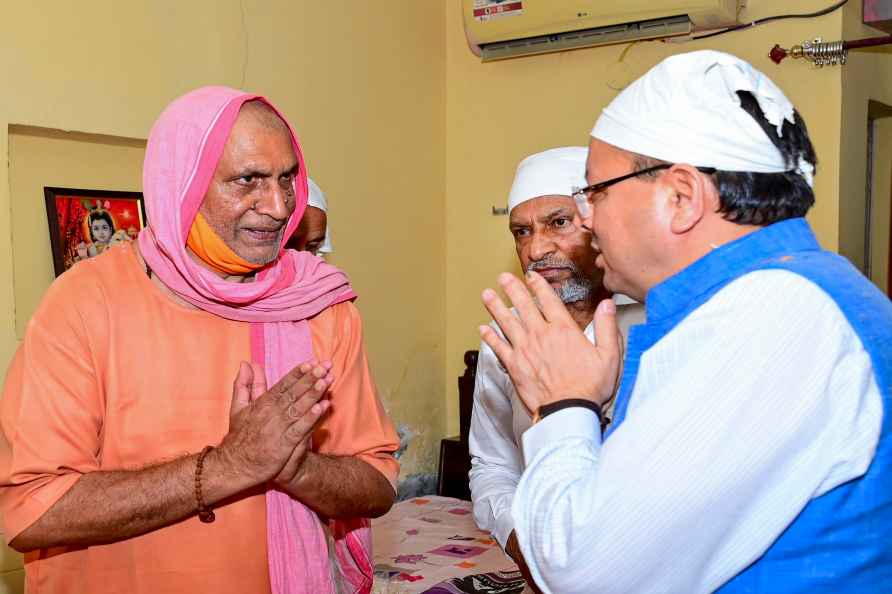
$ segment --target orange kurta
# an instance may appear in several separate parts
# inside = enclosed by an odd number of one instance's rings
[[[27,334],[7,373],[0,418],[5,439],[0,446],[0,503],[7,541],[13,538],[50,508],[84,473],[99,470],[134,469],[199,451],[206,445],[219,443],[227,431],[232,385],[240,362],[250,360],[249,326],[176,304],[149,280],[128,244],[76,265],[53,284],[29,324]],[[265,496],[257,491],[216,509],[217,522],[203,525],[194,517],[142,536],[109,545],[35,552],[25,556],[27,591],[31,594],[171,593],[200,592],[252,594],[268,592]],[[309,322],[316,358],[332,360],[335,379],[330,391],[331,411],[314,433],[314,450],[322,453],[359,456],[395,483],[399,468],[392,455],[399,442],[376,394],[363,345],[361,319],[351,302],[329,307]]]

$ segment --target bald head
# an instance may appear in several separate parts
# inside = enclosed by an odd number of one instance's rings
[[[268,129],[284,132],[290,136],[290,133],[286,124],[271,107],[262,101],[258,100],[252,100],[243,104],[239,112],[239,119],[245,118],[259,124]]]

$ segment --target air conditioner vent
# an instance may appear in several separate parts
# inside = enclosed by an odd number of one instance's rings
[[[621,43],[639,40],[677,36],[691,34],[692,24],[688,16],[670,17],[621,25],[593,28],[485,44],[480,45],[481,57],[484,62],[551,52],[569,50],[595,46]]]

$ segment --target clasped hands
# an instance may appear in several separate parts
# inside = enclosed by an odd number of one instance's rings
[[[497,281],[517,310],[515,316],[492,289],[485,289],[481,296],[485,306],[504,334],[506,341],[489,326],[479,326],[481,338],[494,352],[508,373],[522,402],[532,414],[542,405],[568,398],[586,398],[602,406],[612,399],[618,379],[622,356],[621,341],[616,322],[616,307],[612,300],[606,298],[597,307],[594,318],[596,346],[589,342],[548,282],[536,272],[526,274],[526,286],[512,274],[502,273]]]
[[[329,400],[323,398],[333,381],[331,362],[308,361],[297,366],[268,390],[263,367],[258,364],[242,362],[233,384],[229,431],[218,448],[219,453],[226,462],[227,471],[246,488],[270,481],[284,491],[300,478],[300,473],[310,445],[310,437],[317,424],[331,405]]]

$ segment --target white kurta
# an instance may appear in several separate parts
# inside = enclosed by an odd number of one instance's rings
[[[868,354],[834,301],[809,280],[787,271],[767,270],[747,274],[720,290],[644,354],[624,421],[603,445],[595,414],[580,408],[565,409],[547,417],[523,435],[525,470],[513,498],[512,515],[521,549],[535,579],[543,591],[562,594],[604,592],[697,594],[714,590],[754,561],[770,546],[810,500],[865,472],[873,457],[881,431],[882,402]]]
[[[510,511],[513,497],[525,465],[520,447],[522,434],[531,426],[532,418],[519,398],[510,379],[493,352],[485,343],[481,343],[477,364],[474,401],[469,440],[472,468],[469,474],[475,520],[481,529],[489,530],[504,548],[514,526]],[[628,299],[618,299],[617,321],[625,338],[629,326],[644,322],[644,307]],[[590,323],[585,330],[585,336],[594,343],[594,326]],[[491,323],[492,327],[501,334],[497,324]]]

